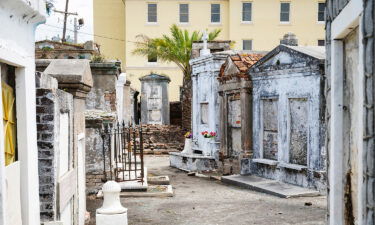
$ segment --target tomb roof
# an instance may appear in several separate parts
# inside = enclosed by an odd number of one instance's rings
[[[169,77],[165,75],[155,74],[156,73],[151,73],[151,74],[143,76],[144,77],[139,78],[140,81],[146,81],[157,80],[162,81],[162,80],[170,82],[171,81]]]
[[[226,61],[221,67],[220,72],[218,77],[219,81],[224,82],[224,81],[232,79],[233,77],[244,78],[248,78],[247,70],[252,66],[265,55],[261,53],[246,53],[242,52],[237,54],[231,55],[229,55]]]

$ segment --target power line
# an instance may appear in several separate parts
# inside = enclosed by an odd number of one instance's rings
[[[78,33],[89,35],[103,38],[108,39],[120,41],[125,42],[125,40],[116,38],[109,37],[100,35],[92,34],[84,32],[78,31]],[[58,28],[59,29],[63,29],[63,28],[56,26],[48,24],[43,24],[50,27]],[[67,28],[67,30],[74,32],[74,30],[70,29]]]

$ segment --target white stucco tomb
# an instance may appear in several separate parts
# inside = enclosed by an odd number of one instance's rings
[[[232,51],[224,51],[211,54],[203,49],[200,57],[190,60],[190,63],[192,67],[192,130],[191,151],[185,148],[183,152],[179,153],[170,153],[170,162],[171,166],[188,171],[209,171],[217,169],[217,162],[219,158],[220,131],[219,128],[219,111],[220,109],[218,99],[218,85],[219,83],[217,79],[221,66],[225,61],[228,55],[235,53]],[[207,138],[202,135],[202,132],[215,133],[214,137]]]
[[[35,30],[38,25],[45,22],[46,8],[45,1],[39,0],[0,0],[0,19],[1,23],[0,40],[0,68],[3,64],[14,67],[15,71],[15,84],[17,128],[17,144],[18,158],[16,162],[19,166],[13,166],[6,169],[4,155],[4,133],[2,128],[0,132],[0,224],[11,224],[18,225],[21,220],[23,225],[40,225],[39,207],[38,165],[38,152],[37,150],[35,100],[32,96],[35,96],[35,59],[34,55],[35,45]],[[12,201],[12,199],[6,199],[7,193],[10,187],[5,184],[16,184],[18,191],[12,187],[13,191],[19,195],[20,203],[16,203],[12,204],[13,208],[7,207],[7,201]],[[19,185],[11,180],[15,179],[19,181]],[[0,127],[3,127],[3,120],[0,120]],[[1,109],[0,115],[3,119],[3,113]]]

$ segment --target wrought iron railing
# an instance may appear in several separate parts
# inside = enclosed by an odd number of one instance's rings
[[[101,134],[103,142],[103,173],[106,181],[107,179],[114,180],[118,182],[135,181],[144,182],[144,161],[143,146],[142,127],[140,126],[134,127],[130,125],[126,125],[124,123],[108,124],[104,125]]]

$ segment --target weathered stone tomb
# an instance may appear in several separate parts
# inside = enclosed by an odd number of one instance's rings
[[[166,76],[155,74],[150,74],[140,78],[141,84],[141,122],[144,124],[162,124],[166,125],[170,124],[170,119],[168,89],[168,85],[170,81],[170,78]]]
[[[326,153],[324,148],[325,134],[325,124],[324,119],[325,103],[323,98],[324,84],[323,80],[324,70],[325,51],[323,47],[310,47],[279,45],[255,64],[249,71],[253,87],[253,102],[252,106],[253,114],[253,155],[250,167],[245,164],[243,170],[249,170],[253,174],[305,187],[321,190],[325,188],[325,163]]]
[[[69,118],[73,116],[72,141],[73,155],[62,154],[64,161],[63,165],[66,172],[59,177],[60,181],[58,190],[62,192],[59,199],[60,203],[59,207],[60,213],[64,215],[64,223],[68,223],[73,220],[73,224],[84,224],[86,217],[86,197],[85,166],[85,117],[84,113],[86,109],[85,100],[93,85],[93,81],[89,61],[84,59],[56,59],[51,61],[44,73],[55,78],[58,82],[58,88],[63,90],[71,94],[73,98],[73,110],[69,114],[61,114],[60,117],[61,132],[65,135],[69,128],[67,127]],[[68,155],[73,160],[67,169],[66,167]],[[62,144],[64,150],[69,147],[63,146],[68,143],[64,142]],[[72,211],[73,215],[67,216]]]
[[[261,58],[265,54],[253,53],[242,53],[228,56],[225,62],[221,67],[220,72],[218,77],[219,85],[220,121],[220,157],[219,168],[223,174],[236,174],[240,173],[241,167],[241,161],[244,160],[244,163],[248,163],[252,152],[252,109],[251,84],[250,77],[247,73],[247,70]]]

